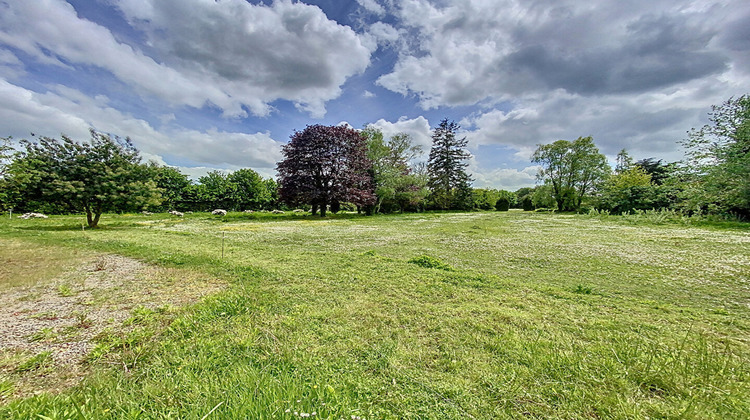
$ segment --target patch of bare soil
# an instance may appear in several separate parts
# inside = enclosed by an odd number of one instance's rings
[[[11,288],[0,295],[0,400],[43,392],[55,392],[76,384],[86,374],[87,366],[82,362],[94,345],[92,339],[105,330],[125,330],[124,321],[131,317],[133,309],[140,307],[162,311],[194,302],[207,295],[215,293],[224,287],[224,283],[215,279],[207,279],[203,273],[150,266],[134,259],[115,255],[103,255],[50,281],[28,287]]]

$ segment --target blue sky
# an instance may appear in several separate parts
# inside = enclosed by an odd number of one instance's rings
[[[535,184],[536,167],[528,160],[536,145],[591,135],[603,153],[612,158],[624,147],[637,159],[651,157],[674,161],[683,157],[678,143],[689,129],[705,124],[710,105],[750,92],[750,5],[745,1],[634,1],[377,0],[338,1],[152,0],[0,0],[0,136],[29,137],[30,133],[86,140],[89,128],[131,138],[147,159],[174,166],[195,178],[213,169],[230,170],[249,167],[271,177],[281,149],[293,132],[311,124],[349,123],[357,129],[372,123],[388,135],[405,132],[428,153],[431,129],[444,117],[457,121],[469,141],[475,186],[512,189]]]

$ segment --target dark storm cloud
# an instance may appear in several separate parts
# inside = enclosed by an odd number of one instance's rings
[[[570,55],[561,54],[551,51],[543,46],[537,45],[512,53],[502,62],[501,67],[507,70],[506,74],[509,78],[522,73],[525,77],[532,76],[540,85],[523,86],[528,89],[553,89],[562,88],[572,93],[587,95],[618,93],[636,93],[664,87],[723,72],[727,69],[727,58],[721,54],[710,52],[695,52],[676,50],[671,51],[665,50],[654,53],[648,53],[632,49],[576,52]]]
[[[520,49],[503,59],[501,66],[507,70],[508,75],[521,74],[529,75],[545,89],[562,88],[570,92],[586,95],[617,93],[636,93],[664,87],[727,71],[729,59],[724,53],[708,50],[708,45],[715,35],[714,31],[689,26],[672,18],[664,16],[658,17],[646,16],[628,25],[627,35],[619,46],[577,49],[575,45],[570,45],[564,51],[544,45],[534,45]],[[558,35],[564,40],[565,33]]]

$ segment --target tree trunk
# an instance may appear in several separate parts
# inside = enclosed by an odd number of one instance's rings
[[[312,208],[311,211],[312,215],[316,215],[318,211],[318,206],[317,202],[314,201],[312,204]]]
[[[91,207],[87,205],[85,208],[87,218],[88,228],[97,228],[100,217],[102,213],[101,209],[97,208],[92,211]]]
[[[98,227],[98,223],[101,215],[102,214],[101,211],[97,211],[94,215],[94,217],[93,222],[89,224],[89,227],[92,228],[96,228]]]
[[[89,206],[85,206],[85,208],[87,219],[87,224],[90,228],[92,226],[93,220],[93,215]]]
[[[327,204],[327,198],[324,198],[320,200],[320,209],[321,217],[325,217],[326,216]]]
[[[556,198],[558,210],[559,211],[561,212],[565,210],[564,207],[565,197],[560,197],[562,198]]]

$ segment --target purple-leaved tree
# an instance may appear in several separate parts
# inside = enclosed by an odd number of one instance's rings
[[[279,194],[282,201],[292,206],[304,203],[311,205],[313,214],[319,209],[323,218],[326,214],[326,206],[336,207],[338,203],[348,202],[361,207],[373,206],[375,199],[372,182],[372,163],[367,157],[366,139],[356,130],[345,126],[312,125],[293,134],[289,143],[282,148],[284,159],[276,165],[279,176]]]

